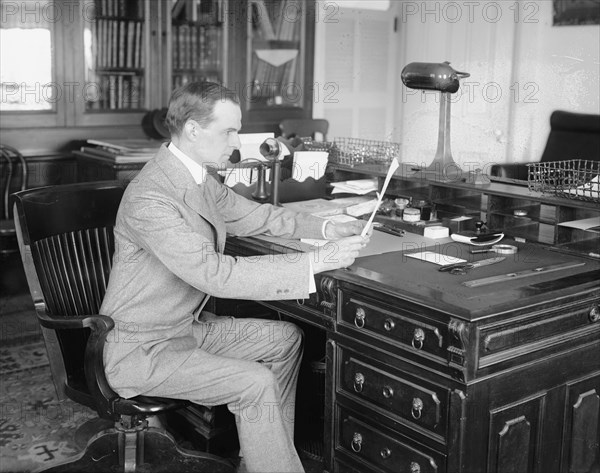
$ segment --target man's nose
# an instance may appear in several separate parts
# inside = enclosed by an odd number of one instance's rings
[[[237,133],[233,135],[230,141],[230,145],[235,149],[240,149],[241,147],[241,141],[238,134]]]

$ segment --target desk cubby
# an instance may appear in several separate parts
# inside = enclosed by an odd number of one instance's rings
[[[470,182],[470,175],[466,174],[450,180],[444,180],[431,173],[423,173],[409,169],[401,165],[394,175],[386,193],[387,198],[406,197],[429,200],[435,206],[437,220],[461,216],[473,217],[484,222],[490,231],[503,231],[506,236],[521,241],[539,243],[549,245],[583,254],[600,253],[600,229],[583,229],[563,225],[567,222],[600,217],[600,206],[598,202],[571,199],[531,190],[525,185],[489,182],[478,184]],[[378,176],[381,188],[387,172],[387,165],[357,165],[352,167],[333,164],[327,175],[334,180],[354,179],[366,176]],[[515,215],[516,210],[524,211],[524,216]]]

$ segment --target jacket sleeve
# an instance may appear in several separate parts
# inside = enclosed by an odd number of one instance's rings
[[[277,207],[270,204],[260,204],[241,196],[226,186],[218,184],[217,191],[217,204],[221,213],[225,218],[228,233],[238,236],[248,236],[262,234],[292,239],[309,238],[324,239],[323,230],[325,220],[308,214],[295,212],[281,207]]]
[[[119,222],[133,243],[133,250],[139,251],[138,258],[155,257],[173,274],[199,290],[215,297],[260,300],[295,299],[308,297],[310,269],[309,253],[294,252],[245,257],[233,257],[218,253],[210,224],[203,220],[205,226],[199,231],[186,220],[175,204],[166,201],[157,195],[138,195],[127,202],[120,213]]]

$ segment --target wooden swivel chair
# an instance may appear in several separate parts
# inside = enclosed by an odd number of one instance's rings
[[[305,138],[309,137],[313,140],[321,139],[318,141],[326,141],[329,124],[326,119],[316,119],[309,118],[305,119],[284,119],[279,125],[283,137],[288,139],[296,137],[301,138]],[[317,133],[322,136],[317,136]]]
[[[18,253],[18,247],[14,222],[11,214],[10,197],[11,193],[16,189],[24,190],[27,185],[27,166],[24,158],[20,152],[14,148],[0,144],[0,163],[3,163],[6,168],[2,182],[3,190],[3,204],[2,215],[0,219],[0,254],[3,256]]]
[[[54,381],[60,394],[95,410],[101,418],[112,421],[113,426],[92,437],[83,453],[63,464],[44,471],[51,472],[102,472],[107,471],[142,472],[233,472],[232,463],[214,455],[181,449],[165,430],[148,426],[147,417],[189,405],[187,401],[142,396],[125,400],[112,390],[105,376],[103,361],[103,347],[115,323],[111,318],[98,313],[107,285],[114,249],[113,229],[118,207],[124,191],[124,185],[116,182],[96,182],[44,187],[22,191],[15,194],[14,214],[21,256],[39,322],[42,326]]]

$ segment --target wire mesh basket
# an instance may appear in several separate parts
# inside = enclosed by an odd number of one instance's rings
[[[561,197],[596,202],[600,202],[600,161],[576,160],[532,163],[528,164],[528,186],[530,190],[551,193]]]
[[[348,138],[342,137],[334,139],[334,145],[330,153],[330,162],[351,166],[362,164],[389,164],[395,157],[399,159],[400,153],[400,144],[392,142],[371,140],[355,138]]]

